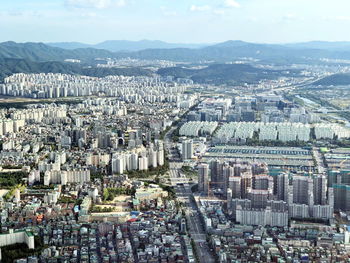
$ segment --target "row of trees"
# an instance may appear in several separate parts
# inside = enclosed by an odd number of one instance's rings
[[[285,142],[277,140],[265,140],[261,141],[257,139],[247,139],[246,144],[248,146],[262,146],[281,147],[303,147],[308,145],[308,142],[302,141],[289,141]]]
[[[17,244],[6,246],[1,248],[2,258],[1,262],[4,263],[11,263],[13,262],[17,259],[24,258],[35,255],[38,256],[42,253],[41,252],[45,247],[40,237],[41,236],[34,236],[35,245],[35,249],[29,249],[26,244]]]
[[[5,173],[0,173],[0,187],[3,188],[10,188],[17,185],[21,183],[23,178],[27,176],[27,174],[23,172],[7,172]]]
[[[105,213],[112,212],[116,209],[112,207],[106,207],[96,206],[92,206],[90,210],[90,212],[94,213],[98,213],[105,212]]]
[[[193,176],[197,176],[197,172],[192,168],[193,167],[187,166],[186,165],[182,167],[181,170],[182,172],[188,176],[192,177]]]
[[[142,171],[136,170],[128,171],[127,174],[130,178],[148,178],[152,176],[165,174],[169,169],[169,164],[168,160],[165,160],[165,164],[162,166],[161,166],[154,168],[153,167],[149,168],[150,169],[146,171]]]
[[[12,186],[8,192],[3,196],[4,200],[10,200],[14,194],[15,190],[18,189],[22,192],[24,192],[24,191],[26,187],[25,185],[17,184],[19,185]]]

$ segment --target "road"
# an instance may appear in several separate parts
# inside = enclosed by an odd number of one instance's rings
[[[184,173],[181,172],[182,163],[170,162],[169,166],[170,172],[170,179],[172,186],[175,186],[180,183],[184,184],[185,183],[189,183],[189,180]]]
[[[312,150],[313,154],[313,155],[315,159],[316,165],[318,172],[319,173],[324,173],[326,168],[325,169],[325,164],[324,164],[322,156],[318,149],[315,147],[314,146]]]
[[[199,261],[205,263],[211,263],[216,261],[211,253],[210,249],[206,240],[206,234],[205,229],[203,223],[200,218],[199,212],[192,194],[192,192],[189,184],[178,184],[175,189],[179,200],[183,203],[186,213],[187,225],[189,233],[193,239],[195,244]]]
[[[193,239],[195,244],[199,262],[202,263],[214,263],[215,261],[214,257],[210,251],[210,249],[206,240],[206,234],[204,226],[200,218],[198,208],[195,202],[188,179],[185,174],[181,172],[181,168],[183,164],[179,155],[178,151],[174,148],[175,144],[171,140],[171,135],[176,128],[172,128],[167,133],[164,138],[165,146],[166,152],[167,150],[169,160],[170,176],[171,183],[175,188],[176,193],[178,200],[182,202],[184,206],[186,215],[188,230],[190,235]]]
[[[172,186],[176,186],[179,183],[188,183],[189,181],[185,174],[181,172],[181,169],[183,165],[183,163],[179,154],[176,148],[176,143],[172,142],[171,137],[172,134],[176,128],[172,127],[164,136],[165,148],[168,155],[169,160],[170,178],[170,179]]]

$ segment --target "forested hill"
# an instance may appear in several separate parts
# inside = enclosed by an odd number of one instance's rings
[[[274,79],[287,74],[286,72],[274,70],[268,70],[254,67],[250,65],[244,64],[214,64],[207,67],[200,69],[193,69],[178,67],[166,68],[160,69],[157,73],[163,76],[171,75],[177,78],[187,78],[191,79],[195,82],[199,83],[218,84],[228,84],[237,85],[247,83],[249,84],[256,83],[262,79]],[[289,74],[294,74],[294,72],[289,72]]]
[[[54,73],[75,74],[91,76],[102,77],[110,75],[123,75],[127,76],[140,75],[149,76],[153,73],[151,71],[141,68],[136,67],[130,68],[107,68],[85,67],[81,65],[77,64],[73,64],[61,62],[52,61],[44,62],[35,62],[23,59],[4,58],[0,58],[0,82],[2,82],[5,77],[11,75],[15,73]]]
[[[24,43],[8,42],[4,42],[0,44],[0,58],[18,58],[25,59],[37,62],[54,61],[63,61],[66,59],[78,59],[84,62],[90,62],[98,58],[104,58],[113,57],[116,55],[112,52],[100,49],[88,48],[81,48],[72,50],[68,50],[60,48],[54,47],[49,46],[42,43]]]
[[[315,85],[328,86],[333,85],[335,86],[350,85],[350,73],[346,73],[342,74],[334,74],[326,77],[313,83]]]

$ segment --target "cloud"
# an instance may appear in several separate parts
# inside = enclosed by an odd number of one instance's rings
[[[67,6],[77,8],[90,8],[103,9],[115,7],[122,7],[126,5],[126,0],[66,0],[66,2],[65,2]]]
[[[18,10],[19,11],[4,11],[0,12],[0,16],[3,17],[8,17],[19,18],[23,17],[30,18],[47,17],[51,16],[46,13],[48,12],[43,12],[31,10],[22,11]]]
[[[196,12],[200,12],[207,11],[211,10],[211,7],[208,5],[199,6],[195,5],[193,5],[190,7],[190,11]]]
[[[294,14],[287,14],[283,16],[282,16],[281,20],[284,22],[292,22],[298,19],[298,17]]]
[[[239,8],[240,6],[240,4],[235,0],[225,0],[224,4],[226,7],[233,8]]]
[[[9,16],[16,16],[14,17],[19,16],[23,16],[26,14],[24,12],[20,11],[11,11],[7,13]]]
[[[247,18],[249,20],[247,21],[253,22],[257,22],[259,19],[256,17],[252,16]]]
[[[87,12],[89,13],[84,13],[80,14],[81,17],[88,18],[92,18],[97,17],[97,14],[94,12]]]
[[[166,16],[176,16],[179,14],[175,11],[165,11],[162,13]]]
[[[350,21],[350,16],[336,16],[335,15],[334,20],[343,21]]]
[[[221,9],[215,9],[214,11],[213,9],[213,14],[218,15],[225,15],[226,11],[225,13],[225,10]]]
[[[161,6],[160,8],[163,14],[163,15],[168,16],[177,16],[178,13],[176,11],[172,10],[171,11],[168,7],[164,6]]]
[[[334,22],[335,23],[341,22],[345,24],[345,23],[348,24],[345,22],[350,22],[350,16],[346,15],[336,15],[334,16],[326,16],[322,17],[322,20],[330,23]]]

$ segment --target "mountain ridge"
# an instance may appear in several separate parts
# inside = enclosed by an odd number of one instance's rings
[[[222,85],[220,84],[234,85],[253,84],[258,82],[263,79],[275,79],[279,76],[284,75],[283,71],[277,70],[260,69],[248,64],[212,64],[207,67],[198,69],[179,67],[162,68],[158,70],[157,73],[162,76],[166,76],[170,75],[176,78],[185,78],[192,79],[195,83]],[[297,72],[292,72],[289,74],[293,74]]]
[[[158,40],[141,40],[137,41],[121,40],[108,40],[95,44],[87,44],[79,42],[59,42],[45,43],[50,46],[57,47],[70,50],[78,48],[86,48],[91,47],[89,48],[103,49],[107,50],[111,52],[132,51],[138,51],[146,49],[160,49],[183,48],[199,48],[210,45],[208,44],[198,44],[192,43],[194,44],[188,43],[190,44],[182,43],[171,43]]]
[[[338,74],[333,74],[329,76],[323,78],[313,83],[314,86],[346,86],[350,85],[350,73],[336,73]]]
[[[102,68],[84,67],[83,65],[60,62],[55,61],[37,62],[30,61],[30,60],[14,58],[0,58],[0,84],[4,78],[13,74],[18,73],[58,73],[78,75],[82,75],[100,77],[104,77],[110,75],[121,75],[130,76],[137,75],[150,76],[154,73],[145,69],[136,67],[132,68]]]
[[[200,48],[177,48],[155,49],[147,49],[135,51],[112,52],[105,49],[98,49],[90,47],[81,47],[69,50],[50,46],[43,43],[36,43],[30,42],[26,43],[6,42],[0,43],[0,57],[28,59],[34,61],[63,61],[66,59],[79,59],[87,63],[93,64],[96,58],[126,58],[154,60],[168,60],[173,61],[196,62],[211,61],[221,63],[230,62],[244,58],[254,59],[262,62],[279,64],[308,63],[319,63],[321,59],[325,58],[334,59],[350,59],[350,49],[334,49],[336,50],[310,48],[310,49],[291,47],[285,45],[275,44],[260,44],[241,41],[228,41]]]

